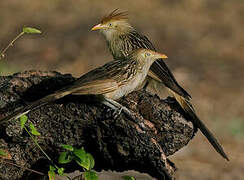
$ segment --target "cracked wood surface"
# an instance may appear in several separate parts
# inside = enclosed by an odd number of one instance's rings
[[[132,93],[121,99],[120,103],[125,106],[133,112],[136,120],[132,120],[123,113],[115,118],[114,111],[103,105],[95,101],[93,97],[81,96],[69,96],[52,103],[36,109],[27,115],[41,134],[38,138],[38,141],[46,153],[57,163],[58,154],[63,151],[60,144],[68,144],[78,147],[83,147],[95,157],[95,170],[99,171],[104,170],[110,170],[121,171],[134,170],[146,173],[157,179],[173,179],[176,167],[167,157],[187,145],[194,135],[194,129],[192,123],[188,121],[184,118],[184,114],[174,99],[169,97],[161,101],[157,95],[151,95],[143,89]],[[67,74],[63,75],[57,72],[43,71],[27,71],[8,76],[0,76],[0,118],[4,117],[15,110],[60,88],[71,83],[75,78]],[[16,120],[12,120],[8,122],[0,125],[0,147],[8,151],[11,156],[11,159],[3,159],[0,163],[0,179],[19,179],[25,177],[33,180],[37,175],[25,169],[28,168],[47,174],[50,162],[47,161],[44,156],[31,140],[27,133],[20,129],[20,123]],[[65,166],[66,171],[73,171],[81,168],[73,164]],[[20,168],[7,163],[8,161],[22,167]]]

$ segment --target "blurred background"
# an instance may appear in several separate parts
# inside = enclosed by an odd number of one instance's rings
[[[227,162],[219,156],[207,142],[199,132],[189,145],[171,157],[178,167],[177,178],[183,180],[196,179],[201,180],[220,179],[225,180],[233,179],[238,180],[244,178],[244,109],[244,84],[243,80],[244,74],[244,0],[231,1],[225,0],[190,0],[186,1],[180,0],[155,0],[151,1],[145,0],[136,1],[126,0],[108,0],[104,1],[96,0],[44,0],[40,1],[22,0],[2,1],[0,3],[0,49],[4,48],[21,30],[23,26],[30,26],[43,30],[41,35],[26,35],[17,41],[15,45],[8,50],[6,58],[0,61],[0,75],[8,75],[16,72],[33,69],[44,70],[55,70],[64,73],[70,73],[77,77],[90,70],[112,60],[103,37],[97,32],[90,32],[91,27],[100,21],[101,17],[118,8],[123,11],[128,11],[131,24],[150,38],[160,52],[167,54],[168,58],[167,63],[182,86],[192,95],[194,105],[199,116],[215,134],[223,145],[231,161]]]

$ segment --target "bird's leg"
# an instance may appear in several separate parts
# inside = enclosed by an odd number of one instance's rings
[[[141,117],[136,115],[136,113],[132,111],[130,111],[130,110],[119,103],[111,99],[105,98],[104,98],[102,102],[105,106],[106,105],[111,108],[116,110],[116,111],[120,113],[116,116],[120,115],[121,111],[123,111],[127,117],[134,121],[137,125],[138,124],[141,129],[141,130],[146,131],[147,131],[147,129],[142,121]]]
[[[113,110],[114,110],[113,115],[115,119],[121,114],[122,108],[119,108],[110,102],[106,100],[102,100],[104,101],[101,101],[101,103],[109,107]]]
[[[135,115],[133,115],[133,114],[130,110],[119,103],[113,100],[108,98],[104,98],[103,101],[101,101],[103,104],[115,110],[116,116],[120,115],[122,111],[128,116],[132,119],[135,120]]]

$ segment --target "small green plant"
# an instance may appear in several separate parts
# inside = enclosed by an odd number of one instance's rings
[[[53,165],[55,166],[50,165],[48,173],[49,180],[54,180],[55,179],[55,175],[56,173],[61,176],[67,175],[64,173],[64,171],[66,169],[62,168],[57,167],[59,166]]]
[[[42,152],[46,157],[48,160],[52,162],[51,158],[46,154],[37,141],[37,138],[36,137],[41,135],[37,130],[33,124],[34,123],[30,123],[29,126],[30,132],[25,125],[28,119],[29,118],[25,115],[24,115],[20,117],[20,121],[21,129],[24,129],[28,134],[36,145]]]
[[[122,178],[125,180],[135,180],[135,178],[130,176],[123,176]]]
[[[19,39],[19,38],[25,34],[40,34],[41,32],[40,30],[35,28],[29,27],[25,27],[21,30],[23,31],[15,37],[6,47],[6,48],[3,49],[0,53],[0,60],[4,58],[7,50],[12,46],[14,45],[15,41]]]
[[[48,173],[49,180],[54,180],[55,178],[55,174],[56,168],[50,165]]]
[[[55,178],[55,171],[60,175],[62,176],[65,175],[64,172],[64,168],[61,167],[61,168],[56,165],[52,160],[41,147],[37,141],[37,139],[36,137],[41,135],[31,121],[29,125],[29,131],[26,126],[27,125],[25,125],[28,120],[28,117],[25,115],[24,115],[20,117],[20,121],[21,129],[24,129],[28,134],[31,138],[35,144],[41,151],[45,156],[53,165],[54,166],[50,165],[50,168],[48,172],[49,180],[54,180]]]
[[[84,172],[84,179],[87,180],[98,180],[98,177],[96,173],[92,169],[94,168],[95,162],[93,156],[85,151],[84,148],[76,148],[70,145],[62,145],[62,148],[66,150],[66,151],[61,153],[57,161],[61,164],[65,164],[69,163],[73,160],[77,163],[83,168]],[[21,129],[24,129],[28,134],[36,145],[50,162],[51,162],[52,165],[50,165],[48,173],[49,180],[53,180],[55,179],[55,175],[56,173],[61,176],[67,175],[64,172],[65,169],[61,167],[61,168],[57,166],[41,147],[37,141],[36,137],[41,135],[31,121],[29,125],[27,130],[26,123],[28,120],[28,116],[24,115],[20,117],[20,121]],[[2,152],[3,155],[5,151],[1,151],[0,152],[0,156]]]
[[[62,164],[70,163],[73,160],[79,165],[83,168],[84,172],[84,179],[87,180],[98,180],[98,177],[95,171],[91,170],[94,168],[95,162],[93,156],[85,151],[84,148],[80,148],[78,149],[72,146],[68,145],[62,145],[62,146],[66,151],[61,153],[59,157],[58,162]]]

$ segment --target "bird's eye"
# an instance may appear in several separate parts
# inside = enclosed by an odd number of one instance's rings
[[[109,25],[110,28],[112,25],[112,23],[107,24]]]
[[[145,53],[145,57],[147,57],[151,55],[150,53]]]

